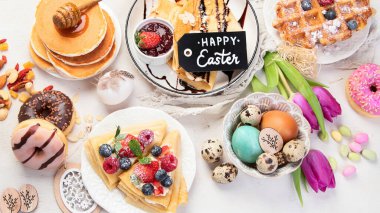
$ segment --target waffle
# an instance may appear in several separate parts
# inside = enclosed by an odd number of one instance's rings
[[[367,21],[371,16],[375,14],[375,10],[369,6],[370,0],[336,0],[333,4],[326,6],[321,6],[318,2],[318,0],[310,0],[312,4],[312,8],[308,11],[304,11],[301,6],[301,0],[280,0],[276,6],[277,19],[273,23],[273,27],[278,30],[282,39],[294,45],[301,46],[307,48],[313,48],[316,44],[320,44],[324,46],[348,39],[352,36],[353,31],[348,28],[347,23],[351,20],[356,20],[358,26],[356,32],[362,29],[367,25]],[[336,13],[336,18],[333,20],[328,20],[324,17],[324,13],[331,8],[334,9]]]

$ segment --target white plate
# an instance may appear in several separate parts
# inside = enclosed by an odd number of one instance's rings
[[[214,89],[208,92],[198,91],[188,88],[183,87],[179,82],[177,75],[167,64],[159,66],[150,66],[150,68],[138,58],[135,48],[133,48],[134,42],[134,28],[144,19],[145,14],[149,14],[156,0],[136,0],[131,9],[128,16],[126,26],[126,36],[127,46],[131,57],[140,73],[151,83],[163,91],[170,94],[186,96],[210,96],[219,93],[239,80],[243,75],[245,71],[228,72],[233,76],[229,77],[222,72],[218,73]],[[257,53],[259,42],[259,26],[256,14],[251,4],[245,0],[235,0],[233,1],[225,0],[238,21],[241,19],[245,20],[243,30],[246,31],[247,40],[248,62],[250,66]],[[144,8],[146,8],[146,13],[144,14]],[[246,10],[246,16],[243,15]]]
[[[186,130],[179,122],[169,115],[159,110],[142,107],[132,107],[112,113],[94,127],[94,128],[88,137],[93,137],[107,133],[111,131],[115,131],[115,127],[119,125],[122,127],[144,122],[163,119],[167,122],[169,130],[179,130],[181,134],[181,142],[182,168],[188,191],[189,191],[195,177],[196,167],[195,153],[193,144]],[[117,212],[126,213],[145,212],[127,203],[124,198],[124,194],[117,189],[109,191],[101,179],[92,168],[83,148],[81,159],[81,169],[83,181],[88,191],[95,202],[109,212],[115,213]]]
[[[365,28],[360,31],[353,33],[352,37],[344,41],[338,42],[334,44],[326,46],[317,45],[317,64],[330,64],[347,58],[354,54],[363,44],[366,40],[368,36],[371,23],[371,19],[369,19],[367,24]],[[276,18],[275,7],[278,0],[264,0],[263,10],[266,28],[268,32],[273,38],[277,44],[280,44],[282,41],[278,32],[272,25],[273,22]]]
[[[114,55],[109,59],[107,63],[94,74],[85,78],[76,78],[68,75],[61,71],[56,68],[55,67],[56,72],[55,72],[51,70],[43,70],[53,76],[61,79],[70,80],[82,80],[87,79],[93,77],[107,69],[115,60],[119,52],[121,46],[122,38],[122,33],[119,21],[117,17],[110,7],[101,1],[99,4],[101,8],[105,10],[110,16],[114,24],[115,28],[115,43],[116,47]]]

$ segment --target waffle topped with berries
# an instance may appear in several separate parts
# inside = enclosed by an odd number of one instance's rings
[[[279,31],[280,35],[283,40],[295,45],[307,48],[313,48],[316,44],[320,44],[324,46],[336,43],[336,42],[345,40],[351,37],[353,32],[361,30],[367,25],[367,22],[370,17],[375,14],[375,10],[370,7],[370,0],[279,0],[276,6],[276,11],[277,17],[272,26]]]

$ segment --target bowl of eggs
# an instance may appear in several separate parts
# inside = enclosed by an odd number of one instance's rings
[[[234,103],[224,119],[223,130],[223,134],[226,152],[231,160],[240,170],[249,175],[258,178],[264,178],[277,177],[292,173],[301,165],[303,159],[307,154],[310,149],[310,138],[311,128],[308,122],[303,116],[301,109],[295,104],[286,100],[285,98],[278,94],[270,93],[254,93],[244,98],[239,100]]]

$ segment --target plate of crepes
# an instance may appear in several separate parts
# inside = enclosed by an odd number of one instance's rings
[[[241,82],[246,70],[234,71],[187,72],[179,64],[178,42],[186,33],[204,33],[245,31],[247,40],[247,50],[248,64],[251,65],[257,53],[259,42],[259,27],[255,11],[249,1],[243,0],[228,1],[223,0],[136,0],[129,13],[126,25],[126,37],[128,49],[133,60],[137,68],[146,79],[155,86],[165,92],[176,95],[185,96],[206,96],[218,94],[230,87],[237,82]],[[141,40],[135,36],[139,34],[141,39],[142,33],[147,34],[157,33],[161,36],[157,39],[163,44],[154,49],[148,49],[152,43],[146,42],[141,46]],[[166,32],[163,36],[162,32]]]
[[[182,125],[169,115],[159,110],[141,107],[134,107],[112,113],[94,127],[85,144],[82,156],[82,170],[83,182],[94,201],[109,212],[175,212],[179,206],[187,203],[188,194],[195,176],[196,165],[194,148],[191,139]]]
[[[328,64],[336,62],[349,57],[357,51],[366,40],[368,36],[371,23],[371,17],[375,15],[375,9],[370,7],[370,0],[265,0],[263,7],[266,28],[271,36],[275,39],[277,43],[286,42],[293,45],[311,49],[316,47],[317,63],[322,64]]]
[[[74,19],[69,12],[73,10],[71,7],[76,8],[89,2],[89,0],[41,0],[37,7],[35,15],[36,20],[31,32],[30,45],[30,53],[36,65],[43,70],[52,75],[59,78],[71,80],[80,80],[92,77],[105,70],[115,59],[119,51],[121,44],[121,29],[117,18],[111,9],[105,3],[100,2],[87,9],[78,15],[80,18],[75,26],[65,29],[59,29],[53,21],[53,18],[56,14],[64,16],[62,18],[66,23],[70,24]]]

